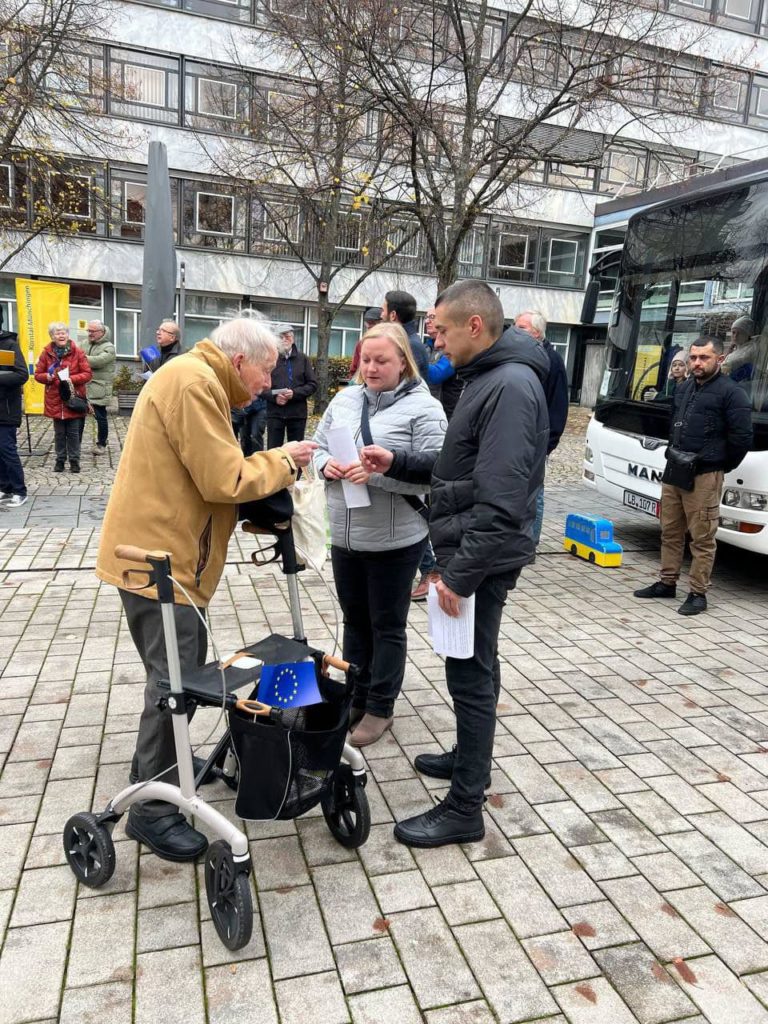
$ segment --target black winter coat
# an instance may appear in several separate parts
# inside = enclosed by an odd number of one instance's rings
[[[283,352],[278,357],[277,364],[272,372],[271,383],[272,390],[290,388],[293,392],[293,398],[284,405],[277,404],[277,396],[269,393],[264,395],[267,401],[267,419],[307,419],[307,398],[314,394],[317,388],[317,383],[313,367],[308,356],[302,352],[294,345],[287,357]]]
[[[541,344],[549,359],[549,371],[544,387],[549,417],[550,429],[547,451],[548,456],[557,447],[567,422],[569,402],[569,391],[566,368],[563,360],[558,351],[545,339]]]
[[[17,340],[17,336],[13,333],[0,331],[0,351],[12,352],[14,356],[13,366],[0,364],[0,425],[19,427],[22,419],[22,390],[29,377],[28,369]]]
[[[719,372],[701,385],[692,376],[677,386],[674,394],[670,430],[670,440],[676,448],[701,455],[696,470],[697,474],[721,470],[728,472],[736,468],[750,449],[753,437],[750,400],[746,391],[727,376]],[[679,422],[683,423],[677,438],[675,424]]]
[[[535,518],[537,492],[542,485],[550,425],[542,383],[550,372],[547,353],[527,334],[512,327],[491,347],[457,372],[465,381],[465,389],[448,426],[443,447],[431,475],[430,537],[444,582],[459,596],[471,596],[487,576],[502,574],[534,561],[535,543],[532,530]],[[422,483],[428,470],[427,461],[398,451],[387,475]]]

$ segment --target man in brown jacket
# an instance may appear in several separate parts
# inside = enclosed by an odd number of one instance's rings
[[[96,568],[99,578],[118,587],[132,637],[146,669],[147,681],[133,767],[136,779],[144,781],[162,774],[163,781],[177,782],[171,714],[158,706],[158,681],[169,673],[155,588],[135,593],[125,590],[121,573],[129,566],[115,558],[115,545],[128,544],[170,551],[173,576],[183,587],[176,590],[174,607],[182,673],[206,662],[207,636],[201,615],[216,590],[225,562],[228,542],[236,524],[238,504],[267,497],[295,481],[298,467],[308,464],[314,445],[310,442],[295,442],[245,458],[231,430],[230,408],[243,407],[268,386],[277,357],[277,340],[263,322],[239,318],[223,324],[211,336],[160,369],[143,388],[135,408],[104,519]],[[173,805],[153,800],[131,806],[125,832],[163,858],[176,861],[193,860],[207,849],[207,838],[193,828]]]

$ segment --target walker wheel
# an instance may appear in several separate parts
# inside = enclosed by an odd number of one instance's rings
[[[366,842],[370,831],[370,808],[363,786],[357,783],[348,765],[343,765],[335,772],[331,789],[322,799],[321,804],[323,813],[331,833],[340,844],[347,848],[358,848]]]
[[[88,887],[95,888],[104,884],[113,876],[116,861],[114,845],[109,830],[97,820],[96,816],[90,813],[85,812],[75,814],[67,821],[63,833],[63,843],[66,860],[78,880]]]
[[[223,944],[230,950],[242,949],[250,941],[253,924],[253,904],[248,874],[234,863],[230,846],[226,842],[219,840],[210,845],[206,856],[205,869],[206,895],[216,931]]]

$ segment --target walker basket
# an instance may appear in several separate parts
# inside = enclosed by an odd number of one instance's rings
[[[238,816],[247,820],[293,819],[314,807],[331,788],[334,774],[339,765],[348,727],[351,692],[345,684],[330,679],[318,671],[317,680],[324,702],[294,709],[273,709],[268,716],[255,716],[234,706],[228,713],[231,738],[239,766],[239,780],[235,809]]]

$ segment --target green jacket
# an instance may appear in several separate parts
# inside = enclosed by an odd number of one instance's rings
[[[107,405],[112,395],[112,384],[115,373],[116,355],[115,348],[111,340],[111,331],[107,326],[104,336],[93,344],[88,340],[84,341],[81,346],[93,372],[92,380],[87,384],[87,397],[92,404]]]

